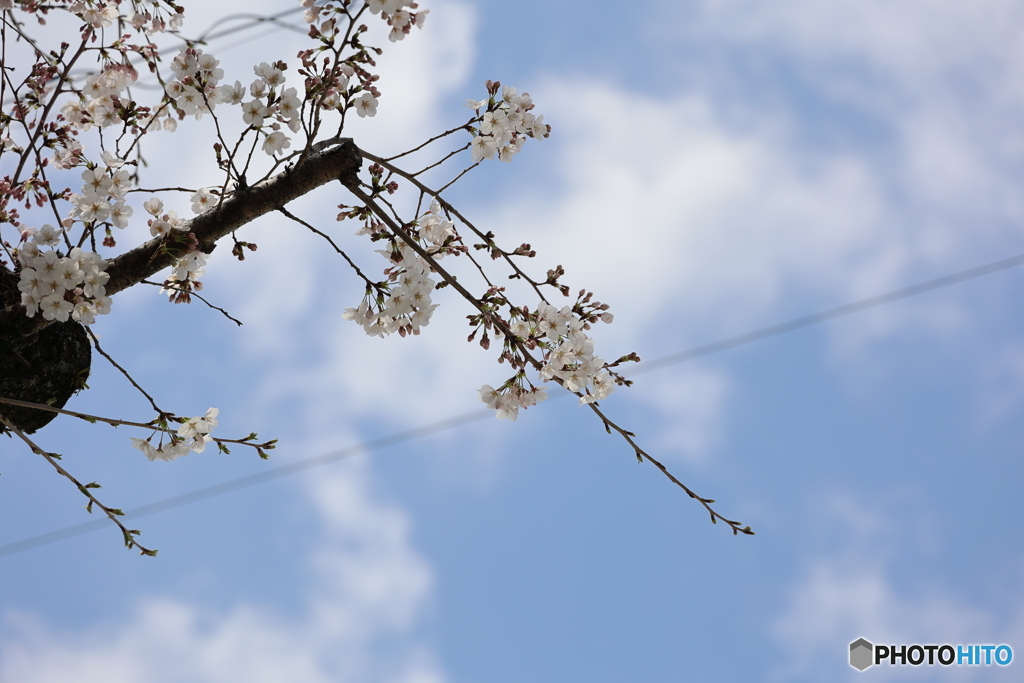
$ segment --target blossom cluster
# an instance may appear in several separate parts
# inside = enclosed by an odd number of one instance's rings
[[[404,8],[418,9],[417,3],[410,0],[367,0],[367,6],[372,14],[379,14],[392,28],[389,34],[389,41],[394,42],[402,40],[410,31],[413,25],[421,29],[429,10],[422,10],[418,12],[411,12]]]
[[[143,452],[149,461],[160,460],[169,461],[187,455],[191,452],[202,453],[213,438],[210,434],[218,425],[217,417],[220,410],[212,407],[202,416],[191,417],[178,428],[176,436],[172,436],[168,443],[160,443],[156,448],[151,444],[152,436],[147,439],[135,438],[131,439],[133,447]]]
[[[607,305],[598,303],[558,308],[543,300],[534,311],[513,308],[508,330],[518,343],[544,350],[543,362],[538,373],[546,381],[556,380],[568,390],[577,393],[582,392],[580,404],[594,403],[607,397],[615,389],[616,383],[604,360],[594,354],[593,341],[585,332],[593,321],[612,322],[614,316],[607,312]],[[526,409],[547,398],[543,387],[526,387],[525,371],[520,371],[497,390],[487,383],[480,389],[479,398],[502,419],[517,420],[519,408]],[[516,356],[515,352],[506,351],[503,357]],[[514,364],[522,365],[513,358]]]
[[[494,99],[501,83],[488,81],[487,85],[490,95],[488,100],[467,100],[464,105],[478,112],[482,107],[487,109],[479,120],[479,129],[471,129],[475,134],[470,144],[470,150],[474,161],[479,162],[485,159],[492,159],[497,155],[502,162],[510,162],[513,156],[521,150],[528,136],[538,140],[550,136],[551,127],[543,122],[543,115],[538,116],[533,113],[534,105],[528,92],[519,94],[514,87],[503,87],[501,99]]]
[[[230,100],[231,86],[218,86],[219,81],[224,77],[224,72],[219,66],[219,61],[211,53],[204,53],[201,49],[184,46],[172,60],[170,67],[176,78],[168,81],[165,87],[165,93],[176,110],[187,116],[194,116],[198,121],[204,113],[209,113],[218,102]],[[174,123],[169,128],[174,129]]]
[[[548,399],[545,387],[532,387],[528,389],[519,384],[513,384],[498,390],[494,389],[491,385],[485,384],[480,390],[480,400],[486,404],[487,408],[496,410],[497,419],[507,419],[515,422],[520,408],[526,409]]]
[[[207,255],[198,249],[198,244],[194,237],[186,232],[186,223],[172,209],[163,214],[164,207],[161,199],[153,197],[144,203],[144,209],[154,217],[148,221],[151,234],[155,237],[171,237],[187,245],[186,253],[179,258],[165,282],[162,291],[177,303],[189,301],[188,291],[203,289],[199,279],[204,274]],[[202,188],[192,196],[192,207],[194,212],[200,213],[210,207],[217,196]]]
[[[127,227],[129,218],[133,215],[133,208],[126,203],[126,195],[131,186],[130,173],[120,168],[124,162],[107,154],[108,167],[104,169],[97,167],[86,168],[81,175],[83,182],[82,192],[71,194],[70,199],[73,207],[68,214],[69,220],[79,220],[86,223],[106,222],[120,229]]]
[[[18,287],[21,293],[21,301],[29,318],[40,312],[45,320],[64,322],[73,319],[84,324],[93,324],[96,315],[110,313],[111,299],[106,296],[104,286],[110,277],[105,271],[107,264],[98,254],[73,247],[66,256],[55,250],[42,251],[40,247],[57,247],[63,230],[47,224],[35,231],[25,230],[22,235],[31,236],[31,241],[25,241],[16,254],[21,267]]]
[[[90,25],[94,28],[104,28],[109,27],[120,17],[120,11],[115,1],[108,0],[102,4],[98,2],[88,3],[80,1],[73,4],[69,11],[80,16],[84,22]]]
[[[61,112],[66,120],[74,127],[81,131],[86,131],[94,127],[105,128],[122,122],[120,102],[123,93],[139,76],[131,65],[112,64],[99,73],[87,77],[78,100],[69,100],[61,107]],[[69,168],[67,160],[73,156],[76,148],[80,151],[81,146],[79,142],[68,149],[59,150],[53,161],[60,168]]]
[[[171,114],[172,109],[182,116],[193,116],[198,120],[215,109],[217,104],[241,105],[243,123],[257,129],[263,129],[266,119],[273,119],[270,132],[265,134],[262,148],[270,156],[290,147],[291,141],[281,130],[281,124],[287,125],[292,132],[297,132],[301,125],[300,117],[301,101],[295,88],[284,89],[286,65],[282,62],[269,63],[263,62],[252,68],[257,77],[246,89],[238,79],[232,84],[218,85],[225,74],[219,66],[219,60],[198,48],[183,46],[170,64],[176,78],[166,84],[165,93],[170,106],[162,127],[166,130],[175,131],[177,123]]]
[[[368,335],[382,337],[397,332],[403,337],[408,334],[419,335],[421,327],[428,325],[433,312],[437,305],[431,302],[431,294],[437,284],[430,276],[430,265],[407,244],[393,244],[391,249],[378,251],[394,265],[386,271],[392,281],[386,292],[387,296],[381,291],[375,299],[368,294],[357,308],[348,308],[343,313],[343,318],[360,324]]]
[[[182,27],[184,15],[180,7],[170,2],[166,3],[175,10],[166,21],[160,13],[160,0],[132,0],[133,10],[129,10],[128,18],[136,30],[144,30],[150,33],[161,33],[168,29],[175,31]],[[121,15],[120,7],[121,0],[108,0],[101,2],[94,0],[87,2],[79,0],[68,7],[69,11],[78,16],[87,24],[95,29],[110,28]],[[12,9],[14,4],[12,0],[3,0],[0,4],[0,9]]]
[[[530,322],[521,321],[513,324],[511,330],[518,336],[528,330],[544,336],[549,342],[540,374],[545,380],[558,378],[566,389],[573,392],[585,392],[580,400],[581,404],[594,402],[605,398],[615,389],[615,382],[605,368],[605,362],[594,354],[593,341],[584,333],[587,323],[567,306],[559,309],[546,302],[541,302]],[[612,314],[606,312],[600,317],[603,322],[609,323],[613,320]]]
[[[436,287],[429,263],[406,243],[397,241],[393,236],[386,236],[379,224],[368,222],[356,234],[369,236],[375,240],[388,239],[390,249],[377,250],[393,265],[385,272],[391,282],[386,297],[380,291],[375,299],[368,293],[359,307],[346,309],[342,318],[358,322],[370,336],[383,336],[396,332],[402,335],[420,333],[420,328],[427,325],[437,304],[432,303],[431,294]],[[461,247],[453,244],[457,236],[453,223],[444,216],[439,202],[435,198],[430,208],[409,230],[411,235],[418,238],[421,245],[433,258],[438,259],[449,253],[456,254],[461,252]]]
[[[379,15],[392,29],[389,35],[389,41],[394,42],[400,41],[409,34],[413,26],[422,28],[429,10],[409,11],[418,9],[418,4],[412,0],[366,0],[366,8],[374,15]],[[315,0],[302,0],[301,5],[306,8],[303,17],[306,22],[311,24],[318,21],[322,11],[331,5],[317,5]]]

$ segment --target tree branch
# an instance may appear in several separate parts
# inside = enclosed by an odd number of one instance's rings
[[[259,217],[283,207],[290,202],[333,180],[340,180],[346,184],[354,184],[363,159],[352,139],[342,138],[336,146],[314,152],[277,175],[247,188],[240,188],[214,208],[184,223],[182,234],[191,233],[196,237],[203,252],[210,253],[218,240]],[[173,265],[182,254],[169,250],[165,238],[155,238],[111,260],[106,270],[110,277],[105,287],[107,295],[113,295],[143,281],[163,269]],[[24,306],[17,304],[0,310],[0,348],[49,324],[40,316],[28,318]]]

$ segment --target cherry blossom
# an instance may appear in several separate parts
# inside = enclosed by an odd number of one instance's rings
[[[465,106],[477,111],[486,106],[486,110],[477,120],[480,127],[474,131],[474,136],[470,144],[470,150],[474,163],[497,157],[504,162],[509,162],[522,148],[528,136],[537,139],[549,138],[551,127],[543,122],[543,116],[537,116],[532,112],[534,105],[528,93],[519,94],[516,88],[507,86],[502,89],[501,99],[494,99],[501,84],[488,81],[487,86],[492,98],[485,100],[466,100]]]
[[[202,188],[192,195],[191,200],[191,208],[194,213],[199,214],[204,212],[216,205],[219,197],[207,188]]]
[[[376,113],[378,101],[371,93],[365,93],[355,101],[356,113],[361,117],[373,117]]]
[[[280,131],[275,131],[266,137],[262,145],[263,149],[267,154],[272,155],[279,153],[291,146],[291,140]]]

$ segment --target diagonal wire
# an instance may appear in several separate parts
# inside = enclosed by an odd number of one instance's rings
[[[237,13],[223,17],[209,25],[197,38],[188,39],[178,34],[164,34],[174,38],[184,44],[190,43],[208,45],[212,41],[268,23],[273,27],[270,31],[218,48],[217,53],[221,53],[280,30],[285,29],[306,35],[308,31],[306,24],[295,24],[283,21],[281,19],[301,11],[303,7],[296,7],[270,15],[265,15],[250,13]],[[95,73],[94,69],[87,67],[71,71],[71,76],[77,78]],[[136,82],[131,87],[145,89],[159,89],[160,85],[144,82]],[[244,19],[244,23],[217,31],[213,30],[222,24]],[[143,61],[140,57],[129,61],[134,66],[139,66]],[[172,48],[168,46],[160,50]]]
[[[987,264],[903,288],[779,323],[668,355],[643,363],[629,374],[634,375],[654,371],[669,365],[685,362],[828,321],[856,313],[1005,270],[1024,264],[1024,254]]]
[[[644,363],[629,375],[637,375],[721,352],[905,299],[1019,266],[1024,264],[1024,253],[928,281],[786,321],[661,357]],[[282,465],[263,472],[245,476],[138,507],[125,512],[124,519],[131,520],[187,505],[295,474],[361,454],[368,453],[459,427],[491,417],[491,410],[477,410],[411,429],[395,433],[325,454]],[[0,546],[0,557],[4,557],[109,527],[109,520],[97,519]]]
[[[238,478],[128,510],[121,519],[132,520],[187,505],[288,476],[361,454],[372,452],[475,422],[492,416],[490,411],[478,410],[419,427],[395,433],[325,454],[282,465],[266,471]],[[96,519],[0,546],[0,557],[7,556],[111,526],[108,519]]]

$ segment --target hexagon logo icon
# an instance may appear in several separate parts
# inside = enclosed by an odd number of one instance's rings
[[[863,671],[873,664],[873,644],[862,637],[850,644],[850,648],[849,661],[850,665],[860,671]]]

